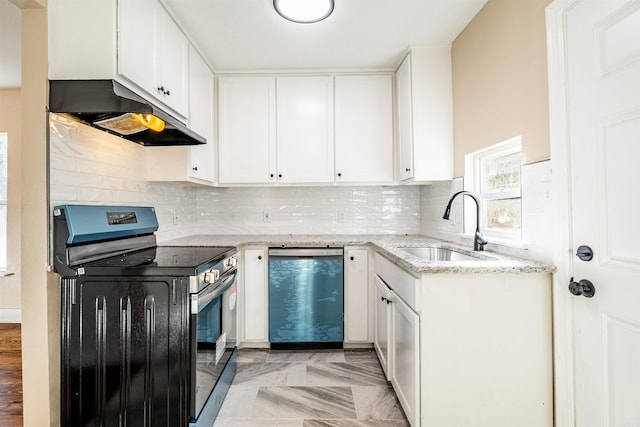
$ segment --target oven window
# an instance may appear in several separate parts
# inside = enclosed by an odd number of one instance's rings
[[[222,309],[221,311],[222,296],[220,296],[200,310],[197,317],[197,340],[198,350],[211,350],[215,351],[216,347],[216,342],[221,333],[222,321]]]

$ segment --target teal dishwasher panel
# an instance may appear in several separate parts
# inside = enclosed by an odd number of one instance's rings
[[[304,348],[313,348],[316,342],[318,348],[325,347],[320,343],[339,343],[340,348],[343,341],[344,290],[343,277],[343,262],[342,249],[339,255],[305,256],[287,256],[269,255],[269,334],[271,344],[292,343],[305,344]]]

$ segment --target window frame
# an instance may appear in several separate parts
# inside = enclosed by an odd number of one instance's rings
[[[484,164],[489,161],[514,154],[522,151],[522,137],[521,135],[465,155],[465,189],[474,193],[480,201],[483,207],[481,214],[481,232],[490,242],[521,247],[522,243],[522,210],[520,210],[520,230],[513,232],[488,228],[486,224],[485,209],[485,201],[496,200],[519,200],[522,208],[522,176],[521,172],[522,158],[520,162],[520,171],[519,188],[511,190],[483,191],[483,186],[486,181]],[[472,235],[475,230],[475,206],[468,205],[469,201],[465,201],[464,217],[465,221],[465,234]]]

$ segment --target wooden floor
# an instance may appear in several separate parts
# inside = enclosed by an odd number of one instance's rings
[[[21,340],[21,329],[20,324],[14,324],[0,323],[0,425],[3,427],[23,427],[22,383]]]

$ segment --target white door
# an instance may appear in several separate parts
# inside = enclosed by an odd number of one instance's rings
[[[590,298],[583,296],[573,296],[574,312],[576,427],[640,426],[640,227],[639,223],[640,199],[640,0],[583,0],[573,3],[566,13],[566,48],[568,76],[568,132],[571,168],[571,198],[573,253],[583,244],[593,249],[593,260],[583,261],[574,255],[572,268],[575,281],[588,280],[595,286],[595,295]]]
[[[344,261],[344,282],[345,288],[344,292],[345,298],[344,323],[345,342],[349,343],[360,342],[370,342],[369,337],[369,306],[367,303],[369,300],[369,262],[368,264],[369,253],[367,249],[345,248]]]
[[[392,314],[392,348],[393,372],[391,382],[411,427],[419,427],[420,411],[419,405],[420,399],[420,338],[419,329],[420,319],[418,315],[393,292],[391,298]]]
[[[391,183],[393,179],[393,116],[392,75],[352,76],[335,76],[335,162],[336,182],[347,183]]]
[[[278,181],[288,183],[318,183],[334,181],[333,101],[333,77],[317,76],[309,77],[278,77],[276,82],[277,88],[277,159]]]
[[[399,169],[399,175],[401,180],[405,180],[414,177],[413,147],[412,92],[411,57],[410,54],[403,62],[397,71],[396,79],[397,126]]]
[[[219,177],[220,184],[243,184],[276,182],[275,152],[276,148],[275,107],[275,77],[222,77],[218,79]]]
[[[268,305],[267,284],[267,248],[257,248],[255,249],[245,249],[243,253],[243,262],[244,266],[243,273],[243,296],[244,300],[243,313],[244,318],[243,321],[244,328],[243,341],[252,342],[268,342],[268,313],[267,309]]]
[[[374,295],[375,305],[375,317],[374,340],[374,347],[377,353],[382,367],[386,376],[390,381],[392,375],[391,364],[389,349],[390,315],[390,309],[388,301],[390,290],[382,280],[376,274],[375,279]]]
[[[190,46],[189,57],[189,124],[191,129],[206,139],[206,144],[193,146],[190,147],[189,177],[213,183],[215,179],[215,147],[214,118],[214,104],[215,100],[214,87],[214,75],[194,48]]]

